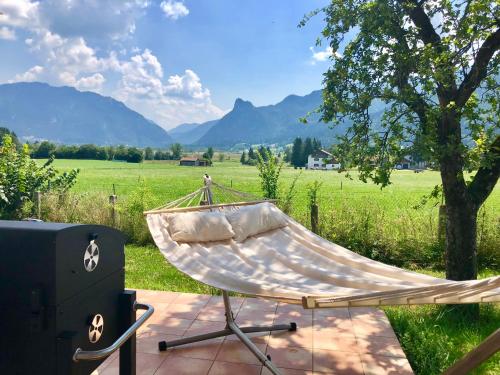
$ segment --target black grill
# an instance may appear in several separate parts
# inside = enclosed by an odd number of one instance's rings
[[[11,221],[0,221],[0,295],[2,303],[0,317],[0,374],[89,374],[104,360],[73,361],[73,353],[79,348],[85,351],[103,350],[113,344],[128,327],[132,315],[135,320],[135,294],[124,292],[124,237],[120,231],[103,226]],[[128,353],[135,358],[135,342],[128,341]]]

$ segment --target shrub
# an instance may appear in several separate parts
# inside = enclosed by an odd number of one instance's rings
[[[144,182],[142,182],[139,187],[132,192],[123,203],[118,204],[119,219],[118,226],[125,234],[127,237],[128,241],[138,244],[142,244],[153,243],[144,217],[143,212],[153,207],[154,201],[155,201],[153,195]]]
[[[63,193],[69,190],[75,183],[79,170],[75,169],[71,171],[60,174],[52,167],[53,160],[52,156],[44,165],[40,166],[31,160],[28,146],[24,145],[21,151],[17,151],[16,146],[9,135],[5,135],[0,146],[0,218],[9,219],[16,219],[33,215],[33,196],[36,191],[45,192],[53,191]]]
[[[278,162],[274,155],[267,149],[263,149],[262,152],[257,152],[258,158],[257,168],[259,172],[260,181],[262,190],[265,198],[272,199],[278,199],[279,195],[279,179],[280,173],[284,162]]]

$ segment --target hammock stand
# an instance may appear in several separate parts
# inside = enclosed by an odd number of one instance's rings
[[[227,210],[268,201],[218,184],[206,176],[204,186],[196,191],[156,209],[144,212],[154,239],[164,256],[179,270],[199,281],[221,290],[225,307],[226,328],[219,331],[176,340],[159,342],[159,349],[163,351],[173,347],[234,334],[258,359],[274,375],[281,375],[269,356],[264,355],[248,337],[246,333],[277,331],[297,331],[296,323],[262,326],[239,327],[236,323],[231,308],[228,291],[295,304],[301,304],[304,309],[366,306],[435,304],[461,304],[500,301],[500,275],[486,279],[459,282],[441,279],[401,269],[371,260],[325,240],[309,231],[289,217],[289,228],[278,229],[271,234],[266,233],[247,240],[249,244],[240,249],[233,244],[215,244],[213,248],[200,244],[180,245],[172,241],[163,225],[162,214],[207,210]],[[272,275],[267,273],[279,273],[272,263],[286,266],[291,275]],[[224,201],[214,201],[211,186],[217,187],[224,196]],[[252,253],[252,246],[260,247],[266,258],[256,260],[262,253]],[[229,195],[236,196],[241,202],[226,203]],[[232,262],[230,271],[225,269],[226,262]],[[287,239],[288,243],[273,242],[273,238],[279,242]],[[279,245],[286,247],[280,253]],[[461,373],[452,371],[446,375]]]
[[[279,331],[288,331],[292,332],[297,330],[297,325],[294,321],[287,324],[279,324],[267,326],[256,326],[240,327],[235,321],[230,302],[229,293],[225,290],[221,289],[225,311],[226,325],[225,329],[204,334],[168,341],[159,341],[158,346],[160,351],[165,351],[169,348],[231,335],[235,335],[273,375],[281,375],[281,373],[271,361],[271,356],[263,354],[259,349],[246,334],[249,333]],[[200,195],[199,203],[202,205],[208,205],[214,208],[228,205],[226,204],[214,204],[213,199],[213,195],[211,189],[212,181],[205,178],[205,186],[195,192],[194,196],[187,198],[191,200],[187,205],[196,197]],[[254,200],[250,202],[246,202],[232,203],[235,205],[247,205],[269,200]],[[185,211],[190,209],[182,208],[167,208],[168,212]],[[249,195],[230,189],[229,190],[234,194],[246,197],[251,197]],[[223,189],[228,189],[228,188],[217,185]],[[182,202],[176,202],[176,204],[182,204]],[[159,212],[156,208],[153,212]],[[151,213],[148,210],[145,214]],[[161,208],[165,209],[165,206]]]

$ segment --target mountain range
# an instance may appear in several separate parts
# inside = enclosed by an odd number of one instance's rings
[[[322,101],[322,91],[318,90],[304,96],[291,95],[275,105],[256,107],[250,102],[237,98],[232,110],[219,120],[198,124],[182,124],[168,132],[173,139],[182,143],[197,146],[229,147],[239,144],[287,144],[292,142],[295,137],[314,137],[319,139],[325,144],[331,144],[335,136],[345,131],[345,126],[341,126],[331,129],[325,124],[318,121],[318,115],[314,114],[309,115],[307,124],[303,124],[299,119],[318,108]]]
[[[4,126],[15,132],[22,139],[26,141],[47,140],[64,144],[81,144],[92,143],[98,145],[117,145],[165,147],[173,143],[172,139],[164,129],[138,113],[128,108],[120,101],[91,92],[82,92],[70,87],[54,87],[44,83],[32,82],[17,83],[0,85],[0,126]]]
[[[290,95],[277,104],[257,107],[248,101],[238,98],[229,112],[220,119],[201,123],[182,124],[167,132],[163,128],[114,99],[91,92],[82,92],[70,87],[54,87],[44,83],[34,82],[0,84],[0,125],[8,128],[13,131],[24,141],[47,140],[63,144],[78,144],[93,143],[99,145],[116,145],[121,144],[130,146],[164,148],[176,142],[196,148],[203,148],[209,146],[228,149],[237,145],[262,144],[287,144],[292,142],[295,137],[314,137],[320,139],[324,145],[333,142],[335,135],[345,132],[345,124],[331,130],[326,124],[319,122],[317,113],[308,116],[308,124],[301,123],[299,119],[318,108],[322,101],[321,91],[314,91],[306,96]]]

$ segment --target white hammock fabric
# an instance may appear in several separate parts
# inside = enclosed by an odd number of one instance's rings
[[[287,226],[251,237],[241,243],[230,240],[219,242],[191,243],[177,243],[171,239],[165,214],[172,210],[146,211],[147,222],[155,243],[168,261],[181,271],[196,280],[220,289],[259,297],[275,299],[283,302],[301,304],[306,308],[321,308],[355,306],[403,305],[428,304],[458,304],[500,301],[500,276],[479,280],[456,282],[408,271],[372,260],[319,237],[289,217]],[[238,210],[238,203],[179,209],[192,211],[205,210]],[[247,202],[240,205],[252,204]]]

